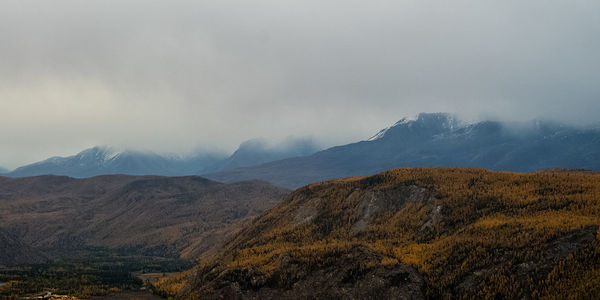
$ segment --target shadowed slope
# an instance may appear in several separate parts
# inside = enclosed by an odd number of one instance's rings
[[[193,258],[216,245],[239,226],[277,203],[288,191],[260,181],[250,181],[231,184],[224,184],[197,177],[171,177],[108,175],[84,179],[55,176],[44,176],[15,179],[0,177],[0,228],[19,241],[52,257],[62,257],[90,246],[133,249],[143,253],[149,253],[161,256],[181,256],[185,258]],[[11,263],[9,258],[1,255],[0,263]]]

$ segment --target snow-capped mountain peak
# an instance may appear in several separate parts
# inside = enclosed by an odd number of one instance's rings
[[[422,113],[414,117],[404,117],[391,126],[388,127],[381,130],[366,141],[373,141],[382,139],[392,131],[397,131],[406,128],[413,128],[417,126],[421,128],[437,128],[438,130],[449,131],[453,131],[466,125],[453,115],[445,113]]]
[[[390,128],[397,126],[408,124],[413,121],[417,120],[418,117],[416,117],[412,118],[404,117],[391,126],[382,129],[374,135],[368,139],[366,140],[369,141],[373,141],[382,138]]]

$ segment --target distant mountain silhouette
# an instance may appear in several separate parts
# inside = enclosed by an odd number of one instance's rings
[[[0,169],[0,173],[10,177],[23,177],[43,175],[62,175],[77,178],[84,178],[102,175],[117,174],[140,175],[182,176],[230,170],[235,168],[249,166],[282,159],[312,154],[319,150],[314,142],[310,139],[301,139],[289,138],[278,145],[270,146],[264,141],[257,139],[242,143],[230,157],[223,153],[201,153],[190,157],[167,156],[150,152],[134,151],[129,150],[121,151],[111,147],[94,147],[83,151],[75,155],[67,157],[55,157],[17,168],[11,172],[7,170]]]
[[[244,142],[239,147],[230,157],[216,164],[214,171],[219,171],[230,170],[241,167],[251,166],[292,157],[296,157],[310,155],[320,150],[316,144],[311,139],[307,138],[299,139],[289,138],[279,144],[272,146],[268,145],[267,142],[261,139],[255,139]]]
[[[253,179],[262,179],[280,186],[294,188],[317,181],[343,177],[374,174],[391,168],[436,166],[451,167],[472,167],[523,172],[551,168],[570,168],[600,170],[600,127],[581,128],[553,122],[537,121],[515,124],[493,121],[466,123],[448,114],[438,113],[424,113],[413,119],[402,119],[392,126],[382,130],[370,139],[317,152],[318,147],[309,139],[289,139],[279,145],[271,146],[261,140],[252,140],[245,142],[229,157],[223,154],[202,154],[185,158],[138,151],[117,151],[109,147],[95,147],[69,157],[56,157],[18,168],[5,176],[21,177],[50,174],[82,178],[108,174],[181,176],[190,175],[202,175],[221,182],[231,182]]]
[[[164,156],[149,152],[131,151],[119,151],[110,147],[94,147],[83,151],[73,156],[65,157],[54,157],[43,161],[20,167],[6,175],[13,177],[21,177],[52,174],[53,175],[62,175],[79,178],[110,174],[147,175],[161,175],[168,176],[196,174],[208,165],[213,164],[217,160],[224,159],[224,155],[212,154],[203,154],[188,158],[172,157]]]
[[[438,113],[422,113],[415,120],[403,119],[392,126],[381,131],[369,140],[331,148],[321,151],[309,156],[286,159],[251,167],[241,168],[229,171],[202,175],[215,180],[225,182],[232,182],[249,179],[262,179],[280,186],[294,188],[313,182],[342,177],[366,175],[374,174],[391,168],[436,166],[453,167],[474,167],[495,170],[506,170],[523,172],[551,168],[572,168],[600,170],[600,130],[596,128],[579,128],[553,122],[535,121],[517,124],[511,124],[494,121],[486,121],[469,124],[461,121],[448,114]]]

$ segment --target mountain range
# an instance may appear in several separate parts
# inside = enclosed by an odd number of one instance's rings
[[[18,168],[4,175],[12,177],[22,177],[42,175],[62,175],[77,178],[82,178],[110,174],[145,175],[181,176],[196,174],[208,165],[212,165],[217,160],[224,158],[217,154],[204,154],[186,158],[164,156],[150,152],[134,151],[129,150],[123,151],[110,147],[94,147],[85,150],[75,155],[67,157],[54,157],[35,163]]]
[[[286,158],[307,155],[317,152],[319,148],[311,139],[303,138],[289,138],[278,144],[270,146],[266,141],[259,139],[250,140],[241,144],[237,150],[230,156],[219,152],[203,153],[185,157],[170,155],[162,155],[146,151],[121,150],[108,146],[99,146],[84,150],[75,155],[67,157],[54,157],[38,162],[17,168],[11,172],[0,170],[0,174],[11,177],[22,177],[42,175],[62,175],[77,178],[84,178],[102,175],[114,174],[141,175],[178,176],[196,175],[209,172],[224,171],[236,168],[249,166]]]
[[[110,147],[95,147],[70,157],[50,159],[17,169],[0,180],[0,298],[53,287],[83,296],[100,295],[128,286],[134,272],[164,273],[180,270],[177,260],[198,263],[193,269],[144,283],[156,294],[176,299],[285,299],[294,298],[469,299],[473,298],[524,299],[577,297],[590,300],[600,296],[599,175],[600,165],[600,128],[578,127],[552,122],[509,123],[496,121],[466,122],[447,114],[434,113],[401,120],[366,140],[319,151],[311,139],[290,139],[273,146],[262,140],[245,141],[232,155],[202,154],[186,158],[136,151],[118,151]],[[57,281],[69,263],[74,288]],[[33,267],[55,264],[52,273]],[[129,266],[116,273],[108,270],[114,266]],[[45,172],[69,176],[48,175],[21,177]],[[91,275],[98,276],[94,284],[86,280]],[[204,176],[172,176],[200,173]],[[94,175],[128,173],[139,175]],[[85,263],[98,258],[95,265]]]
[[[392,126],[382,130],[370,139],[346,145],[334,147],[303,157],[298,157],[275,161],[255,166],[202,175],[221,182],[232,182],[249,179],[261,179],[279,186],[295,188],[314,182],[343,177],[371,175],[391,168],[440,166],[449,167],[473,167],[500,170],[524,172],[553,168],[564,168],[600,170],[600,129],[591,127],[583,128],[552,122],[536,121],[514,124],[495,121],[485,121],[473,123],[464,122],[448,114],[438,113],[424,113],[413,119],[402,119]]]
[[[211,169],[223,171],[260,164],[292,157],[298,157],[310,155],[320,150],[314,141],[309,138],[289,138],[276,145],[270,146],[264,139],[255,139],[244,142],[239,147],[230,157],[215,164]]]
[[[449,114],[439,113],[423,113],[412,119],[403,118],[393,125],[380,131],[370,139],[322,150],[310,139],[289,139],[277,145],[271,146],[263,140],[257,139],[242,143],[232,155],[206,153],[188,157],[166,156],[149,152],[131,151],[117,151],[110,147],[95,147],[69,157],[56,157],[18,168],[4,175],[12,177],[21,177],[47,174],[62,175],[79,178],[108,174],[151,175],[173,176],[198,175],[222,182],[230,183],[243,180],[261,179],[282,187],[295,188],[314,182],[343,177],[371,175],[391,168],[440,166],[449,167],[473,167],[500,170],[525,172],[553,168],[587,169],[600,170],[600,129],[596,127],[577,127],[549,121],[537,121],[514,123],[496,121],[464,122]]]

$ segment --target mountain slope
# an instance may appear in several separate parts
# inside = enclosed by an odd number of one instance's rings
[[[498,122],[488,121],[471,124],[464,123],[446,114],[420,114],[416,120],[403,119],[391,127],[383,130],[369,140],[327,149],[306,157],[291,158],[250,167],[202,175],[224,183],[250,179],[262,179],[279,186],[294,188],[313,182],[343,177],[371,175],[391,168],[440,166],[449,167],[469,167],[526,172],[550,168],[578,168],[600,170],[600,129],[583,129],[547,122],[534,122],[526,124],[506,124]]]
[[[237,150],[230,156],[220,153],[200,153],[189,157],[167,156],[150,152],[134,151],[129,150],[121,151],[111,147],[95,147],[87,149],[75,155],[67,157],[55,157],[17,168],[11,172],[0,168],[0,174],[12,177],[23,177],[45,175],[60,175],[78,178],[85,178],[94,176],[115,174],[136,175],[185,176],[211,172],[224,171],[273,161],[293,157],[311,155],[320,149],[310,138],[289,138],[276,145],[270,145],[265,141],[258,139],[250,140],[241,144]]]
[[[305,138],[303,139],[289,138],[277,145],[270,146],[264,140],[258,139],[249,140],[241,144],[235,152],[228,158],[218,163],[213,167],[213,171],[220,171],[231,170],[236,168],[245,167],[288,158],[310,155],[318,151],[318,146],[311,139]]]
[[[203,154],[188,158],[168,157],[149,152],[129,151],[121,151],[108,147],[94,147],[83,151],[73,156],[65,157],[55,157],[18,168],[5,175],[13,177],[24,177],[51,174],[82,178],[108,174],[149,175],[161,175],[165,176],[182,175],[193,175],[224,157],[217,154]]]
[[[27,245],[51,258],[63,257],[77,251],[82,251],[91,246],[118,249],[132,249],[139,253],[146,253],[162,256],[180,256],[184,258],[194,258],[218,244],[241,225],[276,204],[288,191],[260,181],[250,181],[231,184],[223,184],[198,177],[170,177],[108,175],[83,179],[55,176],[45,176],[21,178],[0,177],[0,231],[5,232],[22,244]],[[0,254],[0,264],[12,263],[6,253]]]
[[[0,167],[0,174],[4,174],[9,172],[9,170],[4,168]]]
[[[47,259],[41,252],[34,249],[30,246],[25,244],[5,230],[0,228],[0,251],[1,255],[0,260],[0,268],[3,265],[41,263],[47,262]]]
[[[179,297],[208,299],[226,297],[271,299],[284,298],[342,298],[361,299],[367,297],[390,299],[490,298],[509,299],[556,297],[597,298],[600,294],[600,244],[598,240],[598,230],[600,223],[600,174],[587,172],[552,171],[525,174],[469,169],[427,168],[423,169],[397,169],[369,177],[343,179],[309,185],[290,194],[284,201],[255,220],[222,248],[218,255],[208,258],[188,276],[179,276],[159,283],[157,289],[166,290],[175,285],[185,283],[185,287],[179,290]]]

